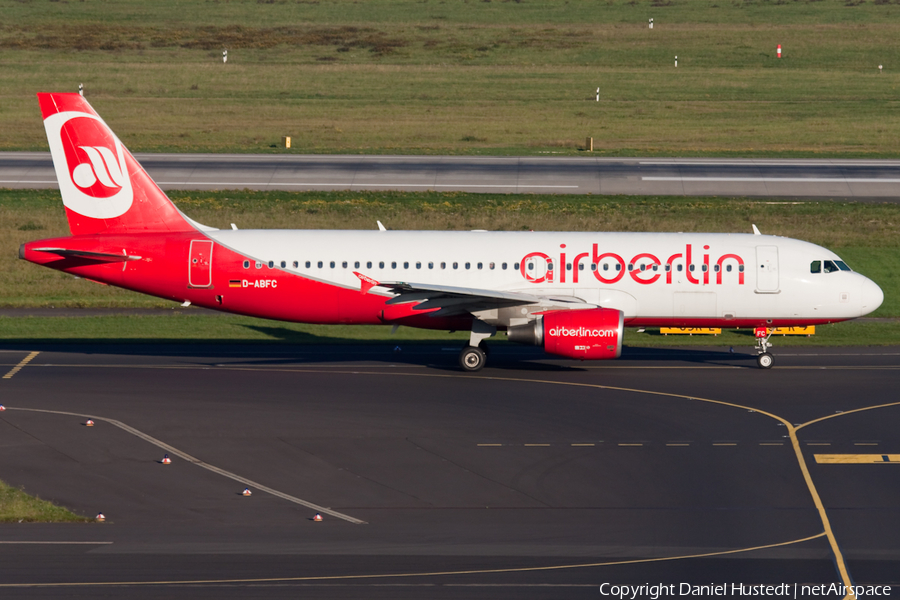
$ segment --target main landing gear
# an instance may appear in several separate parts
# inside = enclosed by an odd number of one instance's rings
[[[769,339],[771,336],[767,328],[762,327],[755,329],[757,353],[758,351],[757,362],[758,366],[763,369],[769,369],[773,366],[774,358],[772,354],[767,351],[773,345],[769,343]]]
[[[459,357],[459,362],[464,371],[472,372],[479,371],[484,367],[486,360],[486,354],[481,347],[466,346],[462,350]]]
[[[459,356],[459,363],[463,370],[469,372],[475,372],[481,370],[485,364],[487,355],[486,346],[483,341],[496,333],[496,327],[487,324],[482,321],[475,319],[472,324],[472,328],[470,336],[469,345],[463,348]]]

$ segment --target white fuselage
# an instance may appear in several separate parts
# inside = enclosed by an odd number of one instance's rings
[[[282,271],[343,288],[359,288],[358,272],[380,282],[395,281],[526,293],[561,302],[569,301],[622,310],[631,324],[701,323],[738,324],[748,319],[816,323],[853,319],[878,308],[884,296],[876,284],[864,276],[848,270],[825,272],[824,263],[843,264],[835,253],[813,244],[784,237],[744,234],[667,233],[475,232],[409,231],[249,230],[241,231],[224,230],[208,232],[217,242],[257,261],[248,267],[248,273]],[[500,327],[519,324],[515,314],[502,312],[479,317]]]

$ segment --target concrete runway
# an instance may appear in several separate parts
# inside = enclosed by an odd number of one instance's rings
[[[485,371],[467,376],[455,366],[458,347],[424,343],[395,350],[392,346],[68,345],[1,349],[0,479],[90,516],[103,510],[107,523],[78,525],[0,524],[0,594],[5,598],[106,597],[154,598],[311,597],[333,598],[598,598],[601,584],[715,584],[841,583],[842,571],[857,584],[900,585],[899,505],[900,348],[775,349],[777,364],[771,371],[758,370],[747,348],[733,355],[718,349],[627,349],[620,361],[584,363],[546,357],[534,349],[495,345]],[[879,464],[828,464],[815,455],[856,456]],[[318,509],[326,516],[320,524],[311,519]],[[81,425],[89,415],[98,423],[90,428]],[[165,452],[174,464],[159,464]]]
[[[465,191],[470,192],[722,196],[751,196],[808,199],[843,199],[893,201],[900,199],[900,160],[670,159],[563,157],[500,157],[323,155],[136,154],[138,159],[162,189],[340,190]],[[0,188],[57,188],[49,153],[0,152]]]

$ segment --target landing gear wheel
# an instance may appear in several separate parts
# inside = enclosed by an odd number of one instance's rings
[[[771,354],[767,352],[763,352],[757,356],[757,362],[759,367],[763,369],[768,369],[773,366],[774,358]]]
[[[487,359],[484,352],[481,348],[470,346],[466,346],[461,352],[459,358],[460,365],[465,371],[474,372],[481,370],[484,366]]]

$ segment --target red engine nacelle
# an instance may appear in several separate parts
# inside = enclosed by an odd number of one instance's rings
[[[610,309],[598,308],[597,309],[552,311],[545,313],[533,322],[526,325],[510,327],[508,333],[509,341],[542,345],[546,352],[571,358],[596,360],[618,358],[621,354],[624,323],[624,315],[622,311]]]

